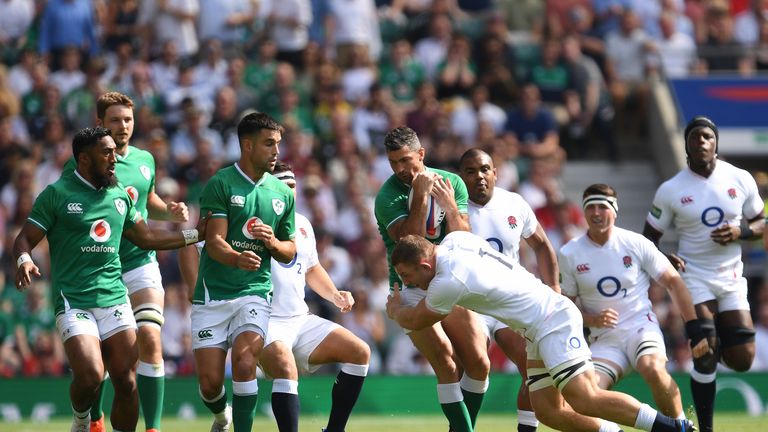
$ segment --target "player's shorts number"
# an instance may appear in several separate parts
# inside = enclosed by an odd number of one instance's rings
[[[600,279],[597,284],[597,290],[603,295],[607,297],[614,297],[621,291],[625,292],[624,293],[623,297],[626,297],[627,293],[626,288],[621,288],[621,284],[619,280],[615,277],[611,276],[607,276]]]
[[[723,221],[725,215],[723,210],[718,207],[709,207],[703,211],[701,217],[701,221],[705,226],[712,227],[716,227],[720,225]],[[712,220],[712,216],[716,216],[714,220]]]

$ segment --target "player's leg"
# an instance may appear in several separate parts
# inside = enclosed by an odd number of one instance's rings
[[[269,321],[267,338],[259,362],[266,375],[273,379],[271,400],[273,412],[280,432],[298,432],[300,405],[298,394],[298,372],[292,348],[303,319],[299,318],[281,318],[271,317]]]
[[[139,415],[137,387],[136,386],[135,367],[138,356],[138,351],[136,339],[136,323],[129,304],[125,303],[110,307],[92,310],[97,321],[102,342],[101,347],[106,368],[109,373],[114,390],[114,396],[110,418],[114,430],[129,431],[135,430]]]
[[[684,418],[684,416],[679,388],[666,369],[667,360],[665,356],[656,353],[642,356],[638,359],[635,367],[637,371],[643,378],[651,390],[656,405],[661,412],[668,416],[675,418]]]
[[[127,272],[123,276],[123,280],[128,289],[130,300],[138,328],[138,343],[139,361],[136,369],[139,398],[147,431],[159,430],[161,426],[161,419],[163,412],[164,389],[165,377],[161,340],[161,328],[163,324],[164,294],[158,263],[152,263]]]
[[[234,301],[238,306],[237,311],[230,325],[231,332],[228,337],[232,342],[232,375],[233,397],[232,412],[234,432],[251,432],[258,396],[258,386],[256,376],[256,371],[260,355],[263,349],[270,312],[270,307],[266,300],[260,297],[250,296]]]
[[[721,361],[728,367],[738,372],[745,372],[750,369],[755,356],[755,334],[754,325],[749,310],[732,310],[722,311],[717,315],[716,327],[718,336],[720,343]]]
[[[693,368],[690,374],[690,383],[694,405],[698,422],[698,427],[701,432],[712,432],[716,390],[716,376],[717,366],[720,356],[719,347],[714,318],[717,311],[717,304],[715,300],[710,300],[695,305],[696,312],[713,352],[693,359]]]
[[[487,339],[482,327],[484,324],[476,313],[462,307],[456,306],[442,322],[443,328],[451,343],[464,371],[460,383],[464,401],[470,416],[472,426],[474,427],[486,391],[488,387],[488,376],[490,369],[490,361],[487,354]]]
[[[331,363],[341,363],[341,369],[337,376],[332,391],[332,404],[328,422],[325,431],[330,432],[343,432],[353,409],[357,401],[367,374],[371,351],[367,344],[348,330],[342,327],[318,317],[312,316],[308,324],[317,334],[313,337],[305,332],[301,335],[307,334],[311,340],[321,340],[311,351],[306,361],[310,371],[313,365],[319,365]],[[320,334],[323,328],[330,330],[326,335]],[[322,325],[319,321],[323,321],[327,324]],[[302,343],[297,348],[302,349]],[[302,360],[297,359],[301,365]]]
[[[521,375],[522,381],[518,393],[517,400],[518,432],[534,432],[538,426],[538,420],[535,414],[529,395],[529,390],[526,384],[528,377],[526,360],[527,360],[525,339],[520,335],[508,327],[504,327],[493,332],[495,341],[505,354],[517,367]]]
[[[160,280],[160,272],[155,263],[135,269],[122,276],[124,281],[130,272],[144,272],[139,282],[143,287],[135,292],[129,288],[131,303],[138,328],[139,361],[136,371],[136,383],[139,389],[139,400],[144,417],[144,423],[147,431],[159,430],[163,411],[163,401],[165,394],[165,367],[163,361],[163,350],[160,329],[165,320],[163,316],[164,294]],[[154,275],[151,279],[155,281],[151,288],[147,288],[150,279],[149,275]]]
[[[454,432],[472,431],[471,421],[460,386],[458,368],[453,358],[453,346],[445,333],[441,324],[437,323],[431,327],[415,331],[405,330],[409,337],[417,349],[429,363],[436,375],[438,399],[442,410]],[[406,288],[401,290],[401,300],[405,306],[415,306],[420,300],[426,296],[426,291],[414,288]]]
[[[193,303],[191,314],[191,336],[201,399],[214,416],[214,421],[210,431],[229,431],[232,423],[232,415],[224,385],[224,375],[227,352],[229,346],[227,328],[231,318],[231,305],[227,302],[199,305]]]
[[[627,343],[628,338],[632,337],[632,329],[614,329],[601,335],[597,338],[591,338],[589,347],[592,353],[592,359],[593,365],[598,382],[598,387],[602,389],[611,389],[622,377],[626,371],[630,370],[630,361],[627,353],[631,352],[633,356],[635,352]]]

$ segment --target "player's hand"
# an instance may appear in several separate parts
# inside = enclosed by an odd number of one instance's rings
[[[189,212],[186,204],[182,202],[180,203],[171,201],[166,205],[167,211],[170,216],[170,220],[174,222],[187,222],[189,219]]]
[[[618,312],[610,308],[602,310],[597,316],[595,324],[595,327],[604,328],[615,328],[618,322],[619,315]]]
[[[400,308],[401,304],[400,292],[400,288],[399,283],[394,283],[392,293],[388,296],[387,300],[386,307],[387,314],[390,319],[395,320],[395,316]]]
[[[257,222],[249,227],[249,233],[254,236],[255,239],[260,240],[264,243],[268,250],[272,250],[276,248],[278,240],[276,238],[272,229],[272,227],[262,222]]]
[[[237,259],[237,268],[248,271],[255,271],[259,269],[261,264],[261,257],[249,250],[240,253]]]
[[[425,172],[420,172],[414,175],[411,185],[414,190],[414,195],[419,194],[423,196],[427,196],[428,194],[432,193],[433,188],[436,181],[436,176],[434,173],[423,171]]]
[[[16,286],[17,290],[22,291],[30,286],[32,281],[32,276],[40,277],[41,275],[38,267],[33,263],[35,262],[28,261],[19,266],[16,273]]]
[[[674,269],[678,271],[679,272],[685,272],[686,261],[680,257],[674,254],[665,254],[665,255],[672,265]]]
[[[436,180],[433,186],[431,194],[434,196],[437,203],[443,209],[447,209],[456,206],[454,196],[454,189],[451,182],[439,176]]]
[[[204,240],[205,238],[208,221],[209,221],[212,214],[210,210],[206,215],[201,217],[200,218],[196,227],[198,234],[198,240]]]
[[[738,240],[740,233],[740,227],[736,225],[732,226],[726,223],[711,232],[710,237],[713,241],[721,245],[726,245],[734,241]]]
[[[333,301],[334,305],[339,308],[340,312],[345,313],[351,311],[355,301],[353,297],[351,292],[347,291],[338,291],[334,296]]]

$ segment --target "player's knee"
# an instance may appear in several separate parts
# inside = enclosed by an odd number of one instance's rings
[[[240,355],[237,359],[233,358],[232,363],[233,376],[241,377],[239,378],[243,379],[242,377],[251,377],[255,372],[257,364],[257,361],[255,357],[251,355]]]
[[[359,364],[369,364],[371,355],[371,350],[370,346],[361,340],[360,340],[352,346],[350,350],[350,358],[346,362],[350,363]]]
[[[94,368],[86,371],[82,371],[74,376],[80,387],[95,391],[96,391],[101,384],[101,383],[104,378],[104,372]]]
[[[135,374],[128,372],[130,373],[114,374],[110,373],[110,377],[116,394],[130,394],[136,390],[136,383]]]
[[[199,386],[199,390],[201,394],[205,399],[212,400],[218,396],[222,392],[223,380],[219,379],[211,374],[206,374],[203,372],[199,372],[198,375]]]
[[[646,382],[661,382],[668,374],[665,367],[666,360],[659,356],[643,356],[642,361],[638,361],[636,368],[639,374],[643,377]]]
[[[159,305],[151,303],[144,303],[133,308],[134,316],[139,329],[146,326],[150,326],[160,330],[160,329],[164,323],[163,307]]]
[[[737,372],[745,372],[750,369],[755,355],[754,346],[750,346],[751,350],[747,349],[736,350],[732,349],[723,351],[722,356],[722,360],[725,365]]]
[[[694,369],[699,372],[705,374],[712,374],[716,372],[719,354],[720,353],[713,353],[709,352],[700,357],[693,359]]]

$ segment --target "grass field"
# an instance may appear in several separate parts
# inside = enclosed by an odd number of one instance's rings
[[[422,432],[447,432],[446,420],[441,416],[353,416],[346,429],[350,432],[391,432],[395,431]],[[757,417],[750,417],[744,414],[717,414],[715,420],[715,429],[719,431],[736,432],[765,432],[768,428],[768,415]],[[70,423],[66,421],[56,421],[44,424],[26,422],[12,424],[0,423],[0,432],[60,432],[69,430]],[[481,414],[476,430],[483,432],[510,431],[516,430],[516,418],[510,415]],[[208,431],[210,427],[210,420],[174,420],[163,422],[163,432],[201,432]],[[300,427],[300,432],[319,432],[327,418],[323,416],[302,416]],[[274,421],[259,415],[254,424],[253,431],[261,432],[278,431]],[[544,432],[553,430],[545,427],[539,427],[539,431]],[[626,432],[635,431],[630,427]]]

